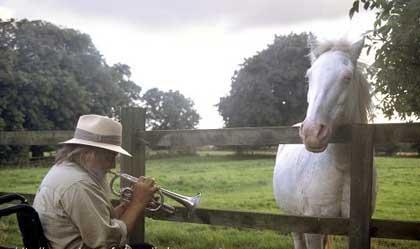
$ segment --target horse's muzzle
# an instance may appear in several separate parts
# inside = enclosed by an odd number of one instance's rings
[[[311,152],[317,153],[322,152],[327,148],[329,139],[331,135],[331,129],[326,125],[314,122],[308,122],[304,121],[301,126],[299,134],[304,144],[306,149]]]

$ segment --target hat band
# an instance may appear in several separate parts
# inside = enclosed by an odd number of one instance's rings
[[[85,140],[93,142],[103,143],[116,145],[120,146],[121,144],[121,136],[109,135],[101,135],[90,132],[82,129],[76,128],[74,135],[74,138]]]

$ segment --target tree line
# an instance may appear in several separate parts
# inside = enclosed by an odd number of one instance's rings
[[[6,131],[15,130],[70,130],[74,128],[79,116],[88,113],[94,113],[119,118],[121,108],[131,106],[143,106],[147,108],[148,128],[153,129],[171,129],[194,128],[198,124],[200,117],[195,109],[193,101],[177,91],[162,91],[156,88],[149,90],[143,94],[141,86],[131,80],[130,66],[119,63],[110,66],[94,45],[89,35],[85,34],[73,29],[59,27],[46,21],[12,20],[0,20],[0,130]],[[0,161],[13,161],[25,156],[28,152],[27,148],[19,146],[0,146]],[[30,150],[35,157],[41,155],[47,148],[40,146],[32,146]]]

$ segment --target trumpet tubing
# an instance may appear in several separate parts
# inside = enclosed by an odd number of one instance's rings
[[[158,189],[158,193],[160,196],[160,202],[155,202],[158,206],[155,208],[148,208],[148,210],[154,212],[162,209],[164,211],[171,214],[175,212],[175,208],[163,202],[165,196],[176,201],[182,205],[187,208],[188,213],[192,212],[198,205],[200,201],[201,197],[201,193],[198,193],[197,195],[190,197],[179,194],[163,188]],[[109,171],[109,173],[114,175],[110,182],[110,187],[113,194],[117,196],[122,198],[123,200],[127,201],[131,200],[133,192],[132,187],[126,188],[121,189],[120,192],[116,192],[113,187],[114,183],[116,179],[121,178],[127,180],[133,184],[137,182],[138,178],[125,173]]]

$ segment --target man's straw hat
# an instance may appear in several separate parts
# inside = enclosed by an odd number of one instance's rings
[[[122,125],[118,122],[110,118],[104,116],[94,115],[84,115],[79,118],[76,129],[74,134],[74,138],[61,143],[62,144],[78,144],[91,146],[105,149],[117,152],[132,157],[129,153],[121,147],[122,139]]]

